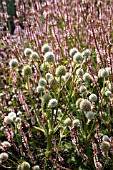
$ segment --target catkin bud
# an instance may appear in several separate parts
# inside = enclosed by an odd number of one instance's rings
[[[78,50],[77,48],[72,48],[72,50],[71,48],[69,52],[70,56],[72,56],[73,57],[76,52],[77,54]]]
[[[36,165],[32,167],[32,170],[39,170],[40,169],[38,165]]]
[[[64,125],[66,126],[70,126],[72,122],[70,118],[66,118],[64,121]]]
[[[58,102],[56,99],[50,99],[48,105],[49,107],[54,108],[57,106]]]
[[[76,102],[76,108],[80,108],[80,104],[83,99],[84,98],[79,98]]]
[[[16,113],[12,112],[11,112],[7,115],[12,118],[13,122],[16,118]]]
[[[56,76],[58,77],[62,76],[66,74],[66,67],[62,65],[60,66],[56,69]]]
[[[8,159],[8,154],[4,152],[0,154],[0,160],[5,161]]]
[[[101,72],[101,76],[102,78],[107,77],[108,77],[108,71],[105,69],[104,68]]]
[[[24,55],[26,56],[30,56],[31,55],[33,51],[29,48],[26,48],[24,51]]]
[[[73,127],[76,127],[80,125],[80,120],[78,119],[74,119],[72,123]]]
[[[13,59],[9,62],[10,68],[16,68],[18,65],[18,60],[17,59]]]
[[[83,57],[82,53],[78,52],[76,52],[73,57],[73,61],[80,61],[84,58]]]
[[[7,116],[4,118],[4,122],[7,124],[11,124],[13,121],[13,119],[11,117]]]
[[[55,54],[54,56],[53,52],[47,52],[46,54],[45,52],[44,59],[45,61],[49,63],[50,63],[54,62],[55,58]]]
[[[106,141],[104,141],[102,142],[100,147],[103,152],[108,152],[110,148],[110,143]]]
[[[85,91],[87,90],[85,86],[81,86],[79,90],[80,92],[81,93],[87,92]]]
[[[84,72],[82,68],[78,68],[76,71],[76,74],[80,76],[83,76]]]
[[[49,79],[53,78],[53,75],[50,73],[46,73],[46,80],[49,81]]]
[[[83,111],[87,111],[85,112],[91,111],[91,105],[90,101],[86,100],[88,99],[83,99],[80,104],[80,109]]]
[[[45,53],[50,51],[50,46],[48,44],[44,44],[42,47],[41,51],[44,53],[45,51]]]
[[[36,89],[37,92],[40,93],[44,92],[44,87],[39,85],[38,85]]]
[[[91,53],[89,49],[87,49],[83,51],[82,54],[82,55],[87,57],[90,56]]]
[[[105,134],[102,138],[103,141],[105,141],[109,142],[110,140],[108,136],[106,135]]]
[[[52,98],[50,94],[48,93],[47,93],[43,95],[42,99],[42,103],[47,104],[48,104],[50,99]]]
[[[23,71],[23,75],[27,77],[27,76],[31,76],[32,72],[31,67],[27,65],[25,67],[24,65]]]
[[[32,52],[30,56],[31,59],[35,60],[39,58],[39,56],[37,52]]]
[[[30,170],[30,164],[29,163],[24,161],[21,165],[21,169],[24,170]]]
[[[47,84],[47,82],[42,76],[39,80],[39,85],[42,86],[46,86]]]
[[[107,70],[103,68],[101,68],[98,72],[98,77],[101,78],[99,77],[104,78],[108,77],[109,74]]]
[[[5,141],[1,143],[6,147],[9,148],[11,147],[11,144],[7,141]]]
[[[105,96],[110,97],[112,94],[113,93],[109,90],[108,89],[105,93]]]
[[[86,81],[91,81],[92,80],[92,76],[88,73],[85,73],[83,76],[83,80]]]
[[[91,120],[94,119],[94,113],[91,111],[90,111],[86,113],[86,117]]]
[[[89,101],[94,102],[98,101],[97,100],[97,95],[92,93],[89,97]]]

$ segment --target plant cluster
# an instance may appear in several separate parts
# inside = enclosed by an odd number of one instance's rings
[[[77,1],[46,1],[41,4],[36,1],[19,1],[15,0],[16,9],[18,20],[14,20],[18,28],[13,36],[6,32],[2,31],[2,36],[1,49],[0,53],[2,58],[1,67],[2,77],[1,75],[0,104],[0,136],[1,140],[0,145],[0,167],[4,169],[31,170],[35,170],[42,169],[47,170],[52,169],[79,170],[88,169],[103,170],[113,168],[113,114],[113,76],[112,49],[110,44],[112,41],[112,17],[111,12],[112,6],[112,2],[94,1],[90,2],[86,0],[81,2]],[[24,29],[23,31],[19,29],[18,22],[22,22]],[[7,15],[1,15],[4,22],[7,21]],[[6,11],[6,4],[3,0],[4,14]],[[96,16],[98,20],[96,21]]]
[[[88,71],[87,62],[90,57],[91,61],[92,55],[90,51],[86,56],[85,51],[81,52],[76,51],[75,54],[71,53],[74,48],[70,50],[70,62],[68,61],[57,62],[57,58],[48,45],[42,47],[43,60],[40,60],[38,53],[28,48],[24,50],[23,55],[28,60],[28,64],[23,64],[16,59],[11,59],[9,63],[9,69],[10,75],[7,81],[7,91],[1,94],[2,104],[3,102],[2,108],[4,112],[2,119],[1,135],[5,136],[7,140],[2,142],[1,145],[3,151],[0,155],[1,162],[3,162],[4,166],[9,165],[13,162],[12,168],[18,165],[18,169],[30,169],[30,164],[36,163],[40,164],[40,160],[44,166],[40,167],[45,169],[50,167],[53,165],[54,168],[60,166],[59,163],[64,166],[65,154],[71,154],[65,147],[69,145],[74,148],[74,156],[79,155],[84,166],[100,169],[106,166],[107,162],[112,162],[112,141],[113,143],[111,126],[112,122],[112,96],[113,98],[111,82],[111,71],[110,67],[99,69],[97,75],[93,75]],[[19,154],[15,158],[14,151]],[[94,66],[98,69],[98,65]],[[25,162],[27,157],[28,162]]]

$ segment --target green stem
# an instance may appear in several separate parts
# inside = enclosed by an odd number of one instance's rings
[[[28,93],[31,98],[30,86],[29,77],[29,76],[27,76],[27,81]]]
[[[50,133],[48,130],[47,139],[47,147],[45,155],[45,159],[44,166],[44,170],[48,170],[47,169],[48,160],[51,154],[51,141],[53,133]]]
[[[41,77],[41,73],[39,67],[39,63],[37,63],[37,66],[33,60],[33,62],[35,67],[38,72],[39,72],[39,76]]]
[[[51,136],[52,135],[48,134],[47,139],[47,152],[50,152],[51,148]]]
[[[52,109],[51,120],[51,128],[53,131],[54,125],[53,121],[54,109]]]
[[[106,160],[103,167],[102,166],[102,170],[104,170],[105,167],[108,161],[108,155],[107,153]]]
[[[66,115],[67,114],[67,110],[62,117],[58,124],[54,129],[54,133],[56,133],[59,128],[62,121]]]
[[[44,170],[48,169],[47,168],[47,163],[49,158],[51,154],[51,143],[53,135],[54,130],[53,132],[54,126],[53,119],[54,109],[52,109],[52,113],[50,114],[49,119],[46,123],[47,123],[47,147],[45,155],[45,157]]]
[[[86,123],[85,119],[85,115],[83,113],[83,118],[84,130],[84,138],[86,141],[87,136]]]
[[[44,170],[47,170],[47,157],[45,157],[44,166]]]
[[[18,69],[13,70],[15,71],[18,76],[18,77],[22,84],[23,84],[23,81],[18,71],[16,70]]]
[[[30,87],[29,76],[27,76],[27,80],[28,92],[31,102],[32,105],[34,110],[35,110],[36,114],[37,113],[34,102],[31,96]],[[44,130],[44,125],[43,125],[39,116],[37,114],[38,119],[39,123],[38,121],[39,125],[41,125],[41,128],[42,126]]]
[[[86,122],[85,119],[85,115],[83,113],[83,117],[84,131],[84,139],[87,151],[88,160],[92,163],[93,166],[93,162],[91,158],[89,146],[87,132]]]
[[[58,150],[59,152],[59,150],[61,143],[61,138],[62,140],[61,136],[60,138],[57,149],[58,149]],[[55,159],[54,164],[56,164],[58,156],[58,152],[56,154],[56,158]]]
[[[0,164],[0,166],[4,168],[5,169],[12,169],[14,167],[9,167],[2,164]]]
[[[10,159],[7,160],[16,165],[17,165],[19,164]]]
[[[57,105],[55,118],[54,125],[55,123],[57,118],[58,112],[58,107],[60,98],[61,92],[61,75],[60,77],[59,90],[58,97],[57,102],[58,100],[58,105]]]
[[[15,160],[16,158],[16,160],[18,163],[19,165],[19,159],[17,159],[17,158],[11,151],[7,153],[10,154]]]

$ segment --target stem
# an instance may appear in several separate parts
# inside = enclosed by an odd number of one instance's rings
[[[17,165],[19,164],[10,159],[8,159],[10,162],[16,165]]]
[[[45,157],[44,166],[44,170],[47,170],[47,157]]]
[[[45,155],[44,169],[45,170],[47,169],[47,163],[49,158],[51,154],[51,142],[53,134],[54,125],[53,120],[54,109],[52,109],[52,112],[50,116],[49,115],[49,120],[47,122],[48,126],[47,124],[47,147]]]
[[[47,139],[47,152],[49,152],[51,148],[51,136],[52,138],[51,134],[48,134]]]
[[[14,156],[14,160],[15,158],[18,163],[19,165],[19,161],[15,155],[14,155],[11,151],[7,153],[10,154],[13,158]]]
[[[47,139],[47,149],[45,155],[44,169],[44,170],[48,170],[47,169],[48,160],[51,154],[51,141],[53,133],[50,133],[48,130]]]
[[[28,92],[31,102],[32,105],[35,112],[37,113],[34,102],[31,96],[30,86],[29,77],[27,77],[27,80]],[[43,128],[44,130],[44,127],[39,116],[37,114],[38,119],[39,123],[38,121],[39,125],[41,125]]]
[[[62,121],[66,115],[67,114],[67,110],[66,110],[58,124],[54,129],[54,133],[56,133],[59,128]]]
[[[6,169],[12,169],[14,167],[10,167],[0,164],[0,166]]]
[[[28,93],[31,98],[30,86],[29,77],[29,76],[27,76],[27,81]]]
[[[107,152],[106,160],[102,169],[103,170],[104,170],[105,167],[109,159],[108,158],[108,154]]]
[[[60,139],[58,144],[58,148],[57,148],[59,152],[60,145],[61,143],[61,139],[62,139],[60,135]],[[54,163],[55,164],[56,164],[58,156],[58,152],[56,153],[56,157]]]
[[[83,117],[84,129],[84,136],[85,134],[84,138],[87,151],[87,154],[88,158],[92,164],[93,166],[93,164],[90,154],[89,145],[88,141],[87,130],[85,118],[85,115],[83,113]]]
[[[32,59],[32,61],[37,72],[37,74],[38,72],[41,78],[41,73],[39,67],[38,63],[39,65],[38,61],[36,66],[34,59],[33,61]]]
[[[58,107],[60,98],[61,90],[61,77],[60,75],[60,79],[59,88],[58,98],[57,101],[58,99],[58,104],[56,110],[56,112],[54,124],[55,124],[57,117],[58,111]]]
[[[53,120],[54,110],[52,107],[52,111],[51,120],[51,127],[53,131],[54,125]]]
[[[15,71],[17,74],[22,84],[23,84],[23,81],[18,71],[17,70],[16,68]]]

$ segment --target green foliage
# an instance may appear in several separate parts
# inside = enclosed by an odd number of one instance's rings
[[[113,117],[112,113],[113,109],[113,102],[112,71],[108,64],[106,59],[104,64],[97,60],[99,59],[98,47],[96,45],[100,42],[99,35],[96,36],[96,41],[92,34],[88,37],[88,33],[92,31],[86,29],[85,20],[82,21],[81,13],[86,11],[86,21],[88,18],[88,3],[84,4],[76,2],[78,6],[83,5],[81,11],[76,11],[77,14],[73,16],[73,22],[67,22],[68,18],[66,11],[70,6],[66,6],[67,8],[63,8],[62,4],[58,6],[61,11],[59,11],[60,15],[54,14],[52,7],[49,8],[50,15],[46,16],[47,4],[40,0],[40,10],[37,12],[35,3],[32,1],[27,3],[30,14],[23,19],[27,19],[27,28],[25,27],[24,33],[21,33],[14,36],[7,36],[4,32],[3,38],[0,44],[0,55],[2,55],[1,70],[0,81],[1,85],[0,90],[0,133],[1,145],[0,143],[1,152],[5,152],[9,155],[7,161],[0,157],[0,168],[11,169],[20,169],[25,162],[28,166],[29,169],[38,164],[41,170],[58,169],[81,170],[92,169],[97,170],[97,165],[99,165],[101,170],[104,170],[111,167],[113,162],[112,146],[113,138],[113,132],[112,127],[113,121]],[[13,16],[15,15],[15,5],[9,6],[15,1],[7,1],[8,12]],[[45,60],[44,56],[47,55],[47,50],[54,55],[54,60]],[[4,148],[2,141],[9,141],[11,145],[11,148]],[[12,67],[11,62],[13,58],[17,59],[17,64]],[[5,120],[6,116],[13,120],[11,124],[8,124]],[[108,135],[108,141],[103,144],[103,136]],[[48,44],[49,49],[42,50],[44,43]],[[75,59],[76,51],[82,57]],[[10,113],[15,112],[17,117],[13,118]],[[35,51],[38,57],[31,57]],[[92,93],[96,98],[97,99],[91,98]],[[88,112],[95,114],[87,116]],[[79,17],[81,18],[80,23],[78,23]],[[67,4],[71,6],[71,1]],[[38,87],[43,87],[40,91]],[[72,9],[68,9],[70,13]],[[66,15],[64,18],[64,11]],[[73,25],[67,25],[71,23]],[[104,75],[102,73],[104,69]],[[49,76],[47,79],[47,73]],[[73,47],[75,51],[73,52]]]

